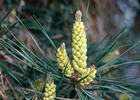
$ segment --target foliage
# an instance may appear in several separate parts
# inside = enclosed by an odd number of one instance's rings
[[[36,9],[32,10],[30,7],[26,7],[23,9],[34,11],[40,15],[31,17],[32,22],[27,22],[16,16],[16,23],[12,24],[8,24],[4,25],[6,19],[12,11],[11,9],[5,16],[1,18],[0,23],[0,27],[1,27],[0,31],[2,34],[0,40],[1,50],[3,53],[2,57],[7,58],[0,61],[1,76],[2,84],[0,85],[1,89],[1,93],[8,97],[6,98],[17,99],[36,99],[41,100],[45,91],[45,88],[47,81],[48,76],[53,78],[56,85],[56,99],[63,99],[67,98],[85,100],[106,100],[104,99],[117,100],[120,94],[126,94],[130,99],[137,98],[139,99],[140,91],[140,87],[136,84],[128,83],[127,80],[133,79],[139,77],[132,77],[130,76],[126,77],[122,77],[121,71],[128,67],[132,67],[132,64],[139,64],[140,60],[128,61],[124,61],[123,56],[135,47],[139,45],[140,41],[135,40],[129,41],[125,40],[121,40],[121,36],[125,36],[125,28],[122,29],[118,34],[114,35],[113,39],[109,40],[107,44],[103,46],[104,42],[109,38],[110,38],[110,34],[107,34],[103,39],[103,40],[96,44],[93,44],[88,41],[88,51],[87,55],[89,59],[88,60],[88,66],[95,64],[97,72],[96,77],[93,82],[86,87],[82,87],[78,85],[76,81],[70,81],[61,71],[58,67],[55,54],[57,47],[63,42],[61,41],[66,41],[65,43],[70,44],[66,40],[69,39],[64,37],[57,39],[52,39],[53,35],[57,35],[57,32],[55,31],[51,33],[52,30],[47,30],[45,26],[43,26],[43,18],[38,20],[38,16],[44,16],[43,11],[47,11],[43,9]],[[108,62],[104,62],[104,60],[109,54],[115,50],[120,50],[121,48],[125,49],[118,57]],[[28,38],[26,41],[21,35],[17,36],[15,31],[18,30],[17,33],[21,30],[26,33]],[[43,84],[43,89],[39,88],[38,85],[39,83]],[[32,45],[28,45],[27,41],[33,44]],[[55,11],[52,9],[50,12],[54,13]],[[60,28],[60,32],[65,30]],[[72,21],[73,20],[69,20],[71,25]],[[70,26],[67,30],[71,30]],[[5,97],[2,95],[0,98]],[[38,81],[39,78],[42,81]],[[62,18],[63,20],[67,20]],[[64,36],[67,34],[63,34]],[[68,49],[68,51],[72,51]],[[50,49],[50,51],[47,50]],[[88,9],[89,5],[87,8]],[[64,8],[67,9],[69,8]]]

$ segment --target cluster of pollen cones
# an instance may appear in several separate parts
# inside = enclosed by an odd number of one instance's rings
[[[75,77],[75,75],[78,76],[78,80],[84,77],[87,77],[85,78],[84,79],[80,81],[80,85],[87,85],[94,80],[92,79],[96,77],[96,72],[95,67],[89,67],[91,68],[86,67],[87,65],[87,60],[86,62],[87,58],[86,54],[87,52],[87,44],[86,33],[84,24],[81,20],[82,14],[80,10],[78,11],[77,11],[75,16],[76,18],[76,19],[73,25],[72,34],[72,58],[73,56],[72,62],[69,58],[66,51],[65,44],[66,43],[62,43],[60,47],[57,50],[57,55],[56,53],[58,63],[59,65],[59,67],[63,73],[65,69],[65,73],[66,77],[71,78],[71,77]]]

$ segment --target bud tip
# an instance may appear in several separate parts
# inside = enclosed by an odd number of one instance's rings
[[[79,21],[80,23],[82,15],[82,14],[80,10],[78,10],[75,15],[76,19],[76,21]]]
[[[65,45],[64,41],[61,45],[61,46],[64,50],[65,47]]]

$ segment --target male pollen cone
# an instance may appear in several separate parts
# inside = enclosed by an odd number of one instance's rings
[[[56,94],[56,85],[52,82],[54,81],[50,81],[50,82],[46,84],[45,92],[45,96],[44,96],[43,100],[55,100]]]
[[[65,47],[65,43],[60,44],[62,45],[57,49],[57,59],[59,66],[59,67],[62,71],[63,73],[65,69],[66,66],[65,76],[66,75],[67,77],[71,77],[72,76],[74,71],[72,67],[71,66],[69,58],[67,55],[67,53]]]
[[[87,52],[87,42],[85,28],[84,24],[81,20],[82,14],[80,10],[78,11],[77,11],[75,16],[76,18],[76,19],[73,25],[72,34],[72,54],[73,58],[72,62],[74,70],[78,72],[80,74],[84,73],[86,70],[85,68],[87,64],[86,62],[87,58],[86,54]]]

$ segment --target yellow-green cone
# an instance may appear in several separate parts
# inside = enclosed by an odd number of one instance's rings
[[[108,63],[106,62],[110,62],[114,60],[118,59],[118,58],[120,54],[119,50],[115,50],[111,52],[103,59],[103,62]]]
[[[44,96],[43,100],[55,100],[56,96],[56,85],[52,82],[54,81],[50,81],[50,82],[46,84],[45,92],[45,96]]]
[[[78,78],[80,79],[85,77],[87,78],[84,79],[80,81],[80,85],[85,86],[83,85],[87,85],[94,80],[92,79],[96,77],[95,73],[96,75],[96,71],[95,68],[86,68],[85,74],[84,72],[81,77],[82,78]],[[86,76],[87,76],[88,77],[86,77]]]
[[[67,77],[71,77],[72,76],[74,71],[72,67],[71,66],[69,59],[69,57],[67,55],[66,48],[65,50],[65,45],[63,42],[61,45],[57,50],[57,60],[59,64],[59,67],[62,71],[63,73],[65,69],[65,67],[67,67],[66,70],[65,74]]]
[[[82,15],[81,11],[77,11],[75,16],[76,18],[76,20],[74,24],[73,23],[72,38],[72,54],[73,58],[72,62],[74,70],[81,74],[84,73],[86,65],[88,64],[86,63],[87,57],[86,55],[87,51],[87,45],[86,41],[87,43],[85,28],[84,24],[81,20]]]
[[[120,100],[130,100],[128,95],[124,94],[120,94]]]

